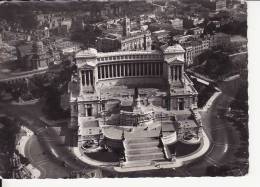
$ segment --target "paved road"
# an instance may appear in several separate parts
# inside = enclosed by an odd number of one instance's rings
[[[196,161],[186,166],[180,168],[172,169],[159,170],[149,171],[143,171],[139,173],[135,172],[125,173],[121,173],[118,177],[176,177],[201,176],[205,176],[207,172],[207,168],[211,166],[219,167],[222,165],[229,165],[238,158],[234,154],[238,149],[241,145],[240,133],[232,124],[225,120],[218,117],[218,113],[219,109],[223,109],[229,107],[229,105],[237,91],[240,84],[240,78],[235,80],[221,83],[219,86],[221,88],[222,92],[212,105],[208,112],[201,113],[205,131],[210,139],[212,144],[207,153],[202,157]]]
[[[46,153],[45,152],[42,146],[35,135],[32,135],[25,146],[25,154],[26,156],[30,161],[32,165],[37,166],[37,168],[41,171],[41,175],[40,178],[61,178],[69,176],[69,169],[64,167],[56,162],[55,161],[52,157],[51,159],[50,156]]]
[[[230,165],[232,162],[237,160],[236,156],[234,155],[241,146],[242,140],[241,140],[239,131],[235,127],[235,126],[224,119],[218,117],[218,113],[219,109],[223,109],[228,107],[233,98],[237,92],[240,83],[240,79],[239,79],[228,82],[224,82],[220,84],[220,86],[222,93],[215,101],[212,106],[208,111],[209,112],[202,113],[202,118],[205,129],[212,142],[211,148],[209,150],[202,158],[189,165],[183,167],[176,170],[176,176],[202,176],[206,174],[207,167],[212,166],[219,167],[223,165]]]
[[[46,127],[44,123],[38,119],[39,115],[35,115],[36,111],[32,110],[28,110],[23,106],[15,106],[4,103],[0,103],[0,109],[7,114],[13,116],[21,117],[30,123],[24,124],[36,134],[39,141],[45,153],[49,155],[53,161],[54,166],[58,165],[64,168],[63,172],[60,172],[60,176],[58,170],[53,177],[54,178],[60,177],[64,177],[64,173],[68,173],[68,170],[71,171],[87,169],[94,169],[94,167],[87,164],[79,160],[63,145],[60,137],[57,133],[53,128]],[[38,166],[41,171],[43,168]],[[52,177],[51,175],[47,177]],[[34,166],[37,167],[37,165]]]
[[[205,130],[212,142],[212,145],[208,152],[200,159],[186,166],[174,170],[170,169],[166,170],[148,171],[136,174],[130,173],[122,174],[123,177],[158,176],[202,176],[206,174],[207,167],[212,166],[218,167],[224,164],[228,164],[236,158],[234,154],[240,146],[241,142],[239,132],[234,127],[234,126],[223,119],[218,118],[218,110],[220,109],[227,108],[232,100],[237,91],[240,79],[228,82],[223,82],[220,86],[223,93],[217,98],[208,112],[202,113],[202,119],[205,126]],[[94,168],[81,161],[76,159],[70,151],[61,145],[61,141],[56,131],[51,128],[45,128],[45,125],[38,119],[38,115],[35,115],[37,111],[30,110],[26,110],[21,106],[15,106],[3,104],[0,104],[0,108],[4,111],[9,111],[17,116],[22,116],[32,121],[32,124],[28,126],[32,131],[36,132],[39,141],[43,147],[43,149],[55,159],[55,164],[59,164],[64,168],[63,172],[67,172],[69,170],[80,170],[86,168]],[[122,177],[120,173],[118,177]],[[63,166],[66,162],[66,167]],[[60,176],[61,178],[64,173]]]

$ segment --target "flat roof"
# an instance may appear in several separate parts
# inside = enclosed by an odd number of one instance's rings
[[[185,128],[191,128],[199,126],[194,122],[196,121],[193,120],[181,120],[183,121],[178,121],[180,127]]]

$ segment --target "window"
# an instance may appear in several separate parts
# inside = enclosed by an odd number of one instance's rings
[[[102,111],[105,111],[105,103],[103,102],[102,101],[101,106]]]
[[[87,104],[86,106],[87,112],[87,116],[92,116],[92,104]]]
[[[184,110],[184,98],[178,98],[178,110]]]

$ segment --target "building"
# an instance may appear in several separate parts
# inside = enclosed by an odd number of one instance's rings
[[[71,19],[66,19],[62,21],[61,24],[60,29],[60,33],[66,34],[69,33],[70,29],[71,29],[72,21]]]
[[[184,65],[188,66],[192,64],[193,64],[193,59],[204,52],[204,51],[208,50],[211,46],[210,45],[210,40],[208,39],[200,39],[192,38],[194,39],[187,40],[182,43],[181,44],[185,50],[185,60],[186,64]]]
[[[2,33],[0,33],[0,47],[1,47],[3,43],[2,38]]]
[[[157,41],[162,43],[166,43],[168,41],[169,37],[170,31],[164,30],[157,30],[159,31],[155,31],[152,33],[152,37],[154,41]]]
[[[172,37],[173,41],[175,41],[180,44],[182,44],[188,41],[189,40],[196,38],[193,36],[195,35],[175,35],[174,37],[173,35],[173,39]]]
[[[185,56],[184,54],[185,58],[185,65],[188,66],[192,65],[193,63],[193,51],[192,53],[193,49],[192,46],[186,46],[188,47],[184,47],[185,51]]]
[[[25,43],[17,46],[16,48],[17,54],[17,59],[18,61],[24,69],[29,70],[36,70],[47,69],[49,65],[60,61],[60,56],[58,51],[55,51],[53,47],[44,45],[43,42],[38,40],[39,41],[27,42]]]
[[[164,145],[178,141],[186,137],[187,133],[193,131],[194,137],[201,138],[201,134],[198,134],[201,124],[196,121],[191,119],[193,115],[193,110],[197,108],[197,91],[194,89],[193,84],[184,71],[184,49],[178,44],[175,45],[166,47],[158,51],[128,51],[101,53],[94,49],[90,49],[78,52],[75,56],[77,68],[77,72],[73,75],[69,85],[71,116],[70,128],[78,137],[78,146],[81,147],[87,142],[99,142],[101,137],[103,137],[102,141],[105,147],[109,147],[113,150],[123,150],[125,155],[122,167],[132,163],[138,159],[138,155],[129,155],[131,141],[138,139],[146,142],[153,141],[151,147],[157,153],[145,153],[147,156],[144,162],[149,162],[152,160],[165,160],[164,153],[169,160],[172,157],[160,149],[158,149],[155,144],[159,143],[160,136]],[[141,155],[145,148],[140,150]]]
[[[192,32],[190,33],[198,37],[202,34],[204,33],[204,28],[196,27],[194,28],[192,28],[188,31]]]
[[[120,35],[116,34],[106,34],[106,35],[101,37],[97,37],[96,44],[97,50],[101,52],[110,52],[120,50],[121,46],[120,41]]]
[[[231,40],[230,36],[228,34],[222,33],[214,33],[216,34],[205,36],[207,37],[201,38],[197,37],[194,35],[174,36],[173,39],[174,40],[180,44],[182,45],[182,46],[185,50],[185,58],[186,66],[193,64],[193,59],[205,51],[211,48],[219,46],[225,46],[229,44],[230,44]]]
[[[182,29],[183,29],[183,19],[178,18],[174,18],[176,19],[170,20],[171,24],[174,29],[179,29],[177,30]]]
[[[70,89],[71,99],[70,97],[72,121],[71,126],[82,128],[85,124],[80,124],[87,120],[98,118],[101,114],[103,109],[107,111],[114,110],[125,102],[126,103],[133,100],[133,88],[139,88],[139,92],[143,103],[150,102],[154,105],[164,110],[179,113],[178,111],[188,112],[191,108],[196,108],[197,98],[197,92],[193,87],[191,82],[184,72],[184,50],[180,45],[176,44],[168,47],[162,51],[127,51],[121,52],[99,53],[94,49],[85,50],[77,53],[75,58],[78,69],[77,75],[74,75],[70,84]],[[155,96],[151,95],[154,91],[158,93]],[[79,134],[80,137],[84,137],[84,134]],[[99,102],[102,98],[102,103]],[[170,95],[167,94],[169,91]]]
[[[222,10],[226,10],[226,0],[216,0],[215,4],[216,2],[216,12],[218,12]]]
[[[141,30],[131,31],[131,26],[130,19],[126,17],[123,19],[122,28],[122,35],[118,34],[114,34],[108,33],[103,36],[99,37],[97,37],[96,44],[97,50],[101,52],[123,51],[130,50],[150,50],[151,48],[152,43],[151,34],[148,30]]]
[[[212,35],[208,38],[208,39],[210,43],[210,47],[223,46],[230,44],[231,37],[230,36],[230,35],[223,33],[216,33]]]

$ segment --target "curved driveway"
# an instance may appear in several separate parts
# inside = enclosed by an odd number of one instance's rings
[[[210,139],[212,144],[208,152],[203,157],[192,163],[188,165],[181,168],[175,170],[176,176],[202,176],[206,175],[207,167],[213,166],[218,167],[223,165],[227,165],[231,166],[233,162],[239,159],[234,155],[242,145],[240,144],[246,143],[241,140],[239,131],[235,127],[233,124],[224,119],[219,117],[219,110],[228,108],[230,103],[233,99],[238,90],[240,83],[240,79],[236,79],[228,82],[222,82],[219,86],[222,92],[212,105],[207,112],[203,112],[201,113],[205,131]]]
[[[211,142],[211,146],[206,154],[200,158],[189,164],[180,168],[150,171],[144,171],[140,173],[135,172],[123,173],[118,176],[121,177],[161,177],[178,177],[197,176],[195,177],[205,176],[207,173],[207,168],[212,166],[219,167],[223,165],[232,165],[232,161],[233,162],[238,160],[234,154],[238,151],[238,149],[242,146],[241,143],[246,143],[241,141],[240,134],[234,126],[230,123],[224,119],[218,117],[219,109],[224,109],[228,107],[233,98],[237,92],[239,83],[240,84],[239,79],[231,81],[219,83],[219,86],[222,92],[216,99],[213,103],[211,107],[205,112],[201,112],[202,120],[204,125],[204,129],[208,136]]]
[[[0,103],[0,110],[10,116],[18,117],[27,122],[22,125],[26,126],[36,134],[39,141],[45,153],[50,157],[49,160],[52,160],[53,164],[59,167],[63,167],[64,169],[60,176],[52,176],[55,178],[64,177],[64,173],[69,173],[69,171],[89,170],[96,169],[92,166],[88,165],[75,157],[62,143],[60,137],[55,130],[46,126],[42,121],[38,119],[39,115],[36,115],[35,111],[31,110],[23,106],[18,106],[10,105],[6,103]],[[37,166],[37,162],[34,166],[42,171],[44,168]],[[47,177],[52,177],[51,175]],[[30,140],[28,143],[30,144]],[[33,149],[33,147],[30,148]],[[28,150],[27,153],[28,155]]]
[[[239,83],[239,79],[233,81],[220,83],[220,86],[222,93],[215,101],[207,112],[202,112],[202,118],[205,130],[212,143],[212,145],[206,155],[194,162],[186,166],[172,170],[172,176],[204,176],[206,173],[207,167],[212,166],[228,165],[237,158],[233,155],[241,145],[240,135],[233,125],[229,123],[225,120],[218,117],[218,113],[219,109],[227,108],[232,100],[234,95],[236,94]],[[0,103],[0,109],[10,115],[25,118],[27,121],[32,120],[28,123],[27,127],[37,134],[37,136],[43,147],[43,149],[51,155],[54,160],[53,164],[58,164],[63,167],[65,172],[74,170],[93,169],[93,167],[79,160],[63,145],[61,145],[61,140],[57,133],[51,128],[45,128],[45,124],[43,124],[33,110],[27,110],[23,107],[10,105]],[[152,173],[148,172],[138,173],[137,177],[148,176]],[[158,174],[154,173],[154,176],[163,176],[165,171],[158,171]],[[124,176],[132,176],[127,174]]]

